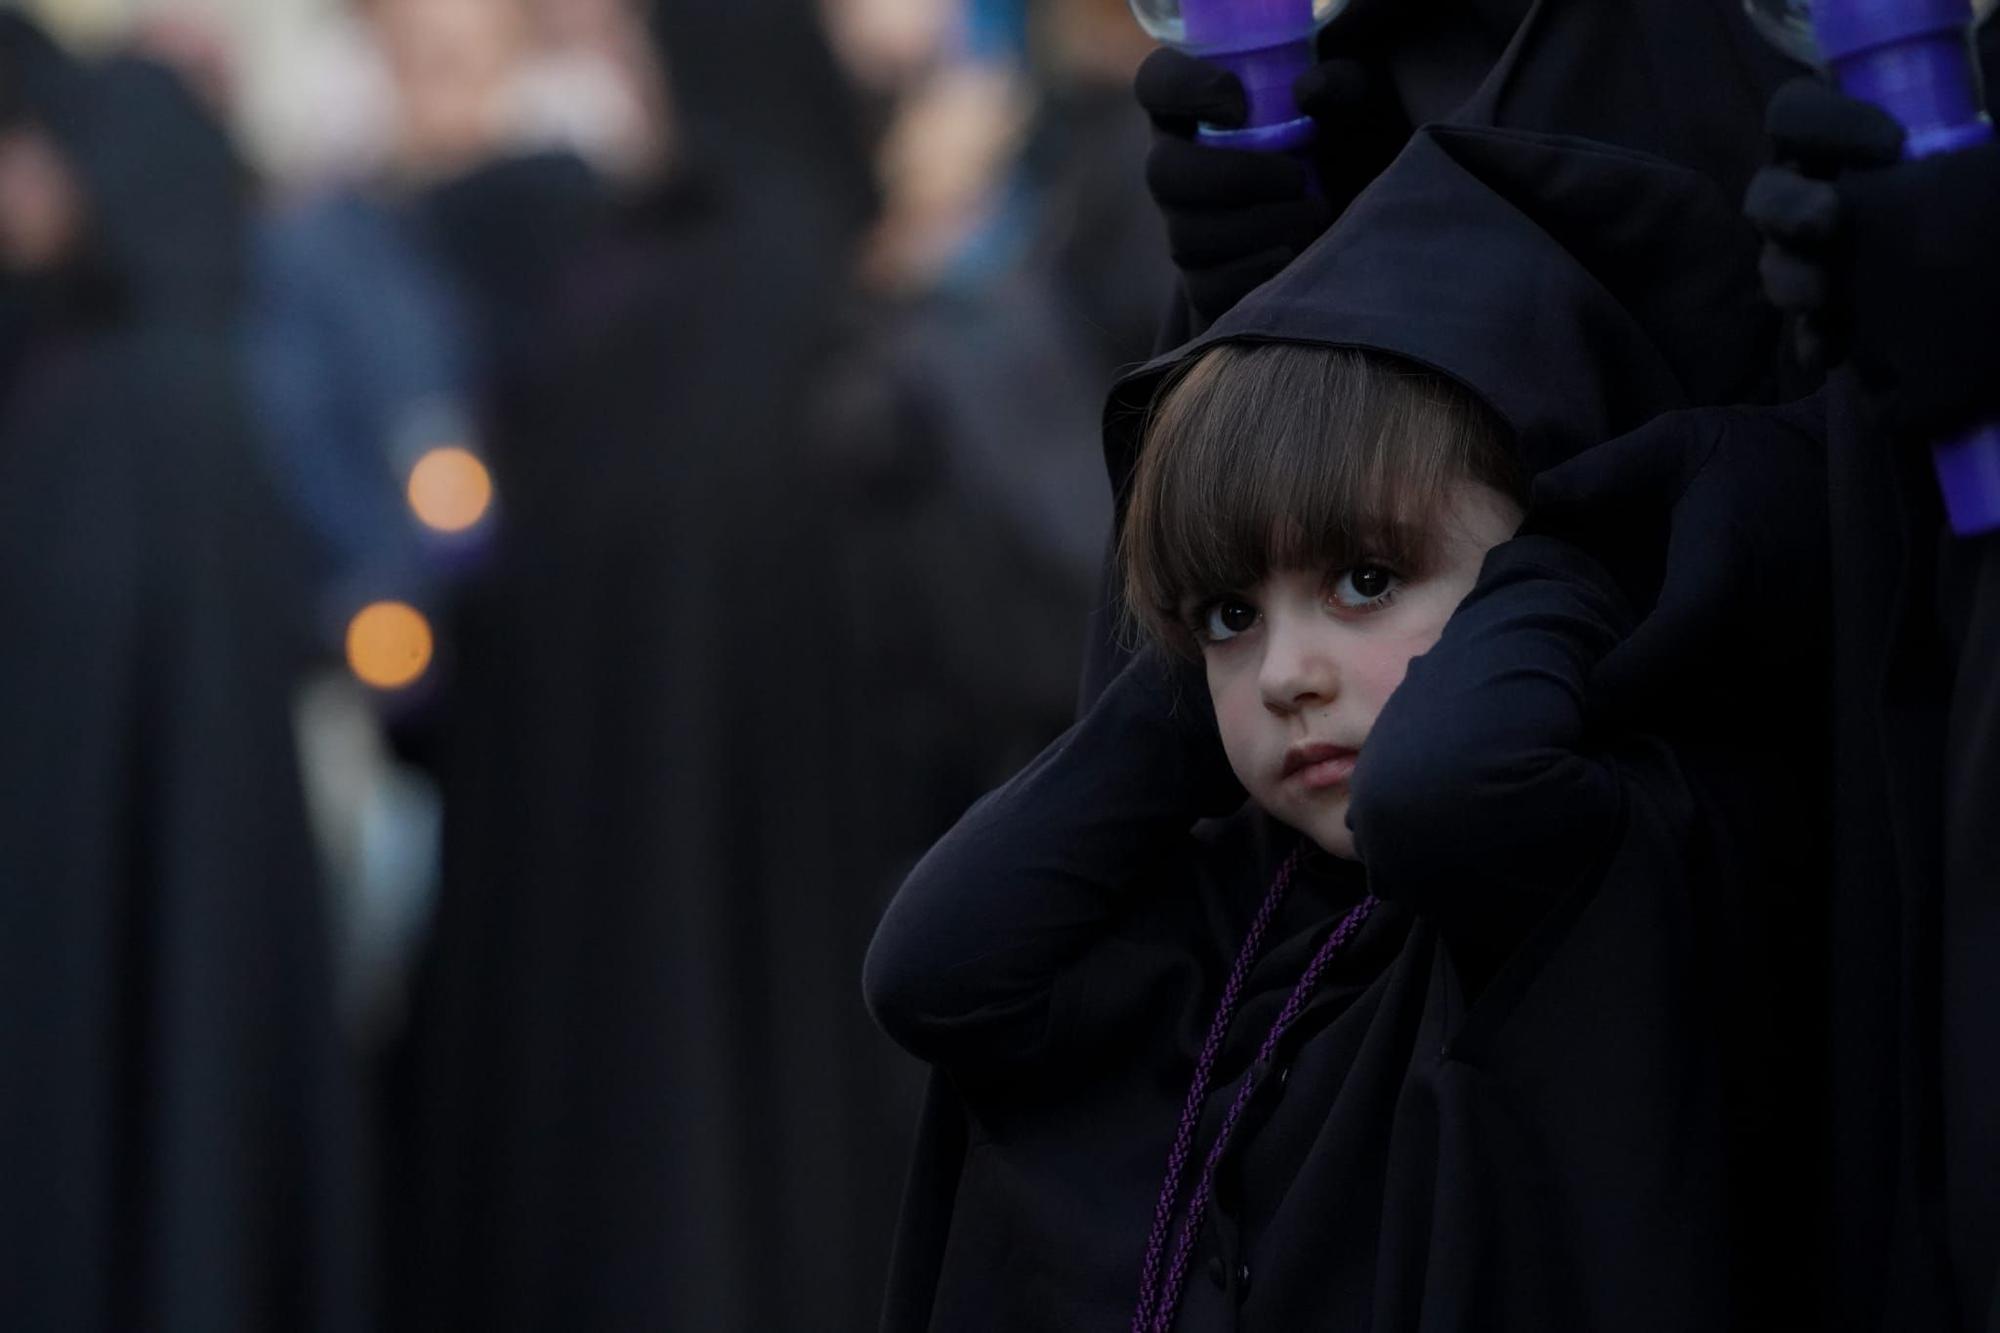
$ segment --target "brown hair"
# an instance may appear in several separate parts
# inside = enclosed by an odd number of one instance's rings
[[[1442,376],[1382,354],[1287,343],[1214,345],[1161,389],[1150,415],[1120,539],[1128,615],[1141,630],[1180,652],[1195,651],[1186,616],[1189,601],[1253,587],[1275,569],[1338,569],[1370,557],[1409,573],[1424,566],[1429,528],[1448,486],[1468,477],[1520,500],[1524,489],[1500,420],[1465,388]]]

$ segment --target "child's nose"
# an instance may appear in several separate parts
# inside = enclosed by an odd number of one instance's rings
[[[1267,648],[1259,684],[1268,710],[1283,713],[1332,702],[1338,691],[1339,673],[1336,658],[1320,637],[1277,623],[1268,624]]]

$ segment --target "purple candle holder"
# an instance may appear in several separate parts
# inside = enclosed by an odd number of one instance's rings
[[[1241,129],[1202,125],[1197,132],[1201,141],[1217,146],[1260,151],[1291,151],[1309,146],[1316,134],[1315,122],[1301,114],[1293,94],[1293,82],[1314,63],[1316,32],[1339,6],[1334,0],[1132,0],[1134,12],[1149,34],[1168,45],[1231,70],[1240,79],[1246,97],[1247,116]]]
[[[1981,103],[1979,75],[1972,43],[1973,12],[1969,0],[1816,0],[1812,21],[1820,52],[1846,95],[1873,103],[1897,118],[1907,130],[1905,156],[1915,158],[1966,148],[1992,139],[1994,130]],[[1986,423],[1955,439],[1934,445],[1934,461],[1951,526],[1963,537],[2000,529],[2000,423]]]

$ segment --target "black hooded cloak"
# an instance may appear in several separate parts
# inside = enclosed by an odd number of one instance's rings
[[[43,62],[15,85],[81,180],[92,228],[83,254],[62,274],[29,283],[0,407],[0,799],[0,1209],[0,1305],[11,1328],[77,1330],[344,1330],[356,1328],[366,1288],[358,1261],[349,1093],[334,1025],[331,965],[290,728],[290,691],[306,640],[292,534],[258,472],[234,338],[243,228],[237,164],[221,134],[167,71],[135,62],[78,70],[6,19],[7,56]]]
[[[1957,613],[1951,626],[1957,666],[1945,752],[1943,955],[1941,970],[1941,1092],[1944,1100],[1943,1161],[1952,1256],[1964,1327],[2000,1333],[2000,1208],[1991,1185],[2000,1169],[2000,1085],[1991,1055],[2000,1041],[2000,993],[1993,961],[2000,944],[2000,761],[2000,539],[1990,534],[1956,548],[1950,556]]]
[[[2000,539],[1955,537],[1947,526],[1928,450],[1888,424],[1882,399],[1843,368],[1814,402],[1825,412],[1835,588],[1833,737],[1836,832],[1831,882],[1833,1172],[1841,1301],[1837,1329],[1987,1328],[1996,1316],[1995,1265],[2000,1243],[1992,1186],[2000,1090],[1991,1073],[1997,1008],[1992,957],[2000,936],[1994,891],[2000,883],[2000,771],[1994,683],[2000,643]]]
[[[868,795],[849,781],[845,670],[809,418],[860,212],[833,149],[817,155],[768,138],[787,128],[831,145],[840,108],[823,104],[804,119],[787,98],[808,87],[837,97],[837,79],[805,5],[659,5],[682,152],[675,177],[600,220],[537,283],[534,320],[485,403],[485,435],[498,493],[494,552],[452,621],[449,720],[440,749],[446,807],[443,888],[400,1069],[397,1321],[405,1328],[762,1330],[860,1327],[877,1307],[904,1127],[881,1107],[881,1043],[854,1001],[852,981],[878,897],[855,903],[843,815]],[[522,322],[519,297],[492,306]]]
[[[1739,0],[1631,0],[1611,5],[1592,0],[1353,0],[1322,33],[1323,51],[1373,53],[1385,63],[1404,113],[1414,126],[1443,121],[1572,135],[1659,156],[1710,178],[1726,199],[1738,199],[1770,150],[1762,131],[1764,109],[1773,91],[1798,70],[1754,34]],[[1080,695],[1087,705],[1128,658],[1119,638],[1116,581],[1108,577],[1093,626]],[[1176,305],[1164,329],[1163,346],[1180,343],[1198,331],[1179,321],[1187,315],[1185,302]],[[1776,381],[1776,342],[1743,352]],[[1746,382],[1738,387],[1739,400],[1771,401],[1776,383]]]
[[[1834,1329],[1864,1331],[1928,1328],[2000,1329],[2000,1192],[2000,1084],[1995,1077],[2000,999],[1993,960],[2000,947],[2000,817],[2000,537],[1954,537],[1946,523],[1928,448],[1893,425],[1883,400],[1848,367],[1831,373],[1820,397],[1826,422],[1835,607],[1833,735],[1836,815],[1830,902],[1832,960],[1840,983],[1832,992],[1832,1182],[1837,1200]],[[2000,67],[2000,28],[1987,21],[1978,40],[1989,95]]]
[[[1769,93],[1798,70],[1758,38],[1735,0],[1640,0],[1614,5],[1564,0],[1351,0],[1322,36],[1322,48],[1380,51],[1405,114],[1413,125],[1467,118],[1467,103],[1483,91],[1499,124],[1525,129],[1569,133],[1648,151],[1711,175],[1730,198],[1739,197],[1765,150],[1758,134]]]
[[[1942,1124],[1939,1081],[1942,831],[1945,718],[1951,703],[1951,675],[1940,618],[1941,502],[1922,451],[1886,449],[1876,404],[1842,371],[1820,397],[1828,444],[1832,576],[1835,585],[1833,747],[1835,852],[1830,875],[1830,956],[1836,966],[1830,1004],[1831,1183],[1835,1199],[1836,1288],[1845,1294],[1828,1326],[1855,1330],[1957,1327],[1944,1232]]]
[[[1311,859],[1250,978],[1203,1113],[1197,1161],[1246,1076],[1260,1088],[1226,1146],[1177,1327],[1443,1329],[1810,1327],[1817,1312],[1816,1234],[1794,1221],[1816,1136],[1807,1113],[1815,1048],[1792,1015],[1817,1000],[1811,947],[1788,953],[1783,929],[1816,868],[1810,675],[1824,608],[1814,588],[1787,589],[1726,671],[1686,662],[1690,690],[1713,707],[1661,717],[1645,734],[1598,730],[1585,700],[1590,665],[1629,629],[1643,589],[1566,543],[1535,535],[1502,546],[1435,651],[1418,660],[1364,750],[1351,819],[1382,905],[1340,955],[1267,1068],[1249,1062],[1308,959],[1365,889],[1354,865]],[[1173,1121],[1225,971],[1276,864],[1298,840],[1253,811],[1194,829],[1203,785],[1142,658],[1043,758],[971,812],[907,881],[871,949],[867,989],[880,1022],[938,1068],[901,1236],[886,1329],[1104,1329],[1127,1324]],[[1145,406],[1170,368],[1219,340],[1281,340],[1388,352],[1456,379],[1495,409],[1531,473],[1679,407],[1731,400],[1757,379],[1770,327],[1755,307],[1751,241],[1727,200],[1698,174],[1621,148],[1486,129],[1425,130],[1328,235],[1194,344],[1121,384],[1106,419],[1113,478],[1128,476]],[[1816,456],[1806,417],[1705,409],[1665,417],[1648,429]],[[1803,542],[1817,538],[1811,500],[1796,519]]]

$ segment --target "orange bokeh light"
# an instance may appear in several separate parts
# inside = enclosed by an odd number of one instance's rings
[[[434,635],[424,615],[402,602],[376,602],[362,609],[350,622],[345,640],[349,667],[363,683],[384,690],[402,689],[418,680],[428,668],[434,653]]]
[[[494,489],[490,471],[472,451],[461,446],[443,446],[426,451],[411,470],[407,488],[408,501],[417,518],[428,527],[443,533],[461,533],[480,523],[491,507]]]

